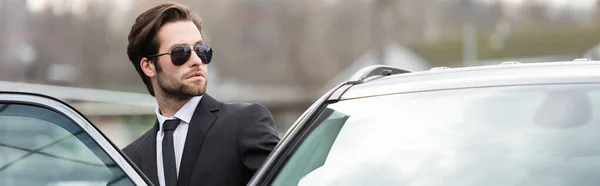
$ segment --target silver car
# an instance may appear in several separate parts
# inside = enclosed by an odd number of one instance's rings
[[[353,186],[365,185],[438,186],[530,186],[534,185],[559,186],[591,186],[600,184],[600,78],[600,62],[583,59],[565,62],[523,64],[516,62],[508,62],[496,65],[464,68],[435,68],[427,71],[413,72],[386,66],[370,66],[358,72],[349,80],[334,88],[315,103],[297,120],[256,175],[248,185]]]

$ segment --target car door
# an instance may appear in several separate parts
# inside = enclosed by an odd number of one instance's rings
[[[108,185],[112,186],[151,185],[151,183],[107,138],[82,115],[73,108],[59,100],[41,95],[24,93],[0,92],[0,185],[6,186],[29,185]]]

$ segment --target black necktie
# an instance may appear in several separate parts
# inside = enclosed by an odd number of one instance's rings
[[[165,182],[166,186],[175,186],[177,183],[176,158],[175,160],[173,133],[176,128],[181,121],[178,119],[174,119],[172,120],[166,120],[163,125],[164,137],[162,143],[163,163]]]

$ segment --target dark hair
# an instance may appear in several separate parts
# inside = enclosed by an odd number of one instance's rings
[[[187,6],[176,3],[161,3],[147,10],[139,15],[132,26],[128,38],[127,54],[129,59],[142,79],[148,90],[151,95],[154,96],[154,91],[150,79],[143,72],[140,65],[140,61],[146,56],[157,53],[160,44],[157,37],[158,30],[164,25],[171,22],[186,20],[194,23],[202,35],[202,21],[200,17],[191,12],[191,11]],[[150,60],[151,62],[155,62],[155,60]]]

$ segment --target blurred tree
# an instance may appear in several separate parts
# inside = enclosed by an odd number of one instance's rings
[[[70,84],[67,82],[55,82],[49,79],[49,69],[54,64],[63,64],[74,65],[75,59],[80,55],[77,49],[76,43],[78,42],[77,37],[81,32],[77,32],[76,25],[71,16],[64,14],[60,14],[50,9],[45,9],[45,11],[32,15],[29,25],[31,36],[39,57],[28,70],[28,80],[31,81],[43,83],[58,84]]]
[[[107,21],[107,15],[109,15],[107,4],[95,4],[88,10],[85,19],[79,19],[78,23],[80,26],[81,40],[81,57],[79,62],[85,75],[81,78],[85,78],[85,81],[81,82],[80,86],[94,87],[98,87],[104,83],[101,76],[110,75],[104,69],[102,64],[106,62],[105,60],[108,54],[109,46],[107,41],[110,39],[117,39],[115,38],[108,38],[109,31]]]

